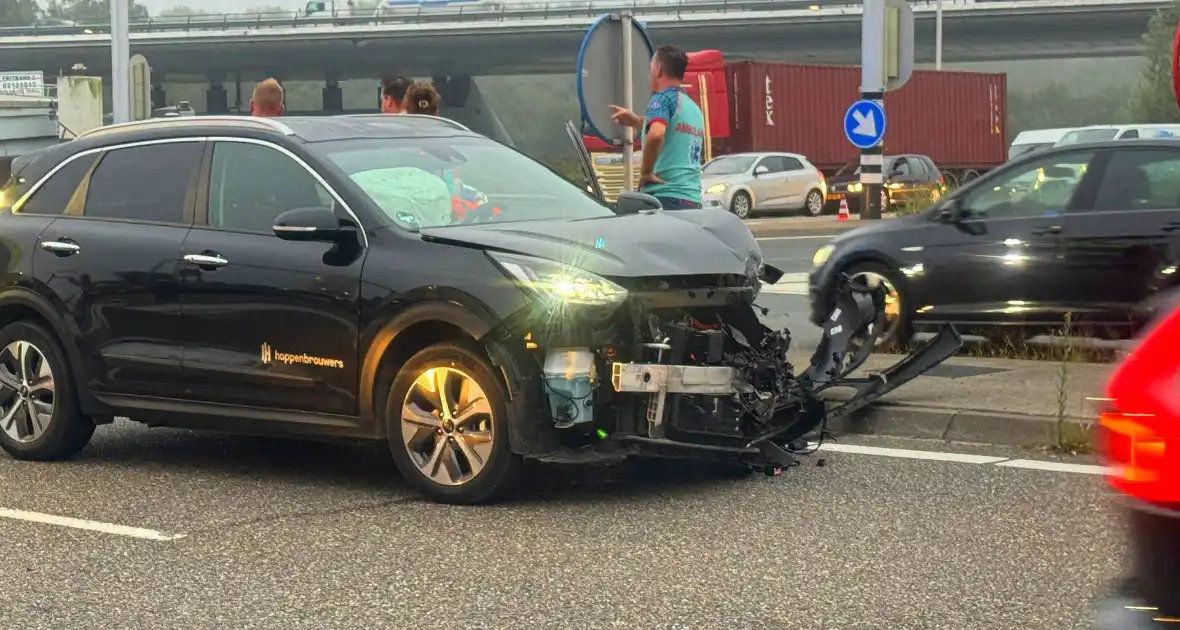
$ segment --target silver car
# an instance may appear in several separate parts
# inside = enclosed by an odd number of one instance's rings
[[[826,192],[826,184],[823,174],[802,155],[790,153],[741,153],[718,157],[708,162],[702,169],[703,207],[724,208],[744,219],[756,211],[799,211],[812,217],[823,214]]]

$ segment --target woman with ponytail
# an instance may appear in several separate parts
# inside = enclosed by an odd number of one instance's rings
[[[416,82],[407,89],[405,99],[405,113],[414,114],[438,116],[441,99],[436,89],[431,85]]]

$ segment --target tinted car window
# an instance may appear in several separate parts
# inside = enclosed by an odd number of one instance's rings
[[[1094,205],[1094,210],[1147,210],[1180,208],[1180,150],[1163,149],[1119,150],[1110,159],[1097,194]]]
[[[786,170],[790,171],[794,171],[803,170],[803,166],[801,162],[797,159],[789,157],[782,158]]]
[[[1063,155],[1057,155],[1034,161],[1021,167],[1000,175],[968,193],[962,199],[962,208],[974,218],[981,219],[1015,218],[1050,215],[1063,212],[1069,204],[1092,158],[1093,153],[1074,153]]]
[[[271,233],[275,218],[286,211],[299,208],[322,207],[333,208],[333,201],[329,193],[306,169],[286,155],[269,147],[248,143],[222,142],[214,145],[209,187],[208,226],[227,229]]]
[[[895,176],[908,176],[912,174],[909,162],[906,158],[898,158],[893,164],[891,168],[891,174]]]
[[[1119,136],[1119,139],[1135,139],[1139,138],[1139,134],[1138,130],[1134,129],[1127,130]]]
[[[175,223],[183,223],[185,201],[190,179],[199,168],[203,147],[202,142],[176,142],[111,150],[105,154],[91,177],[83,214],[88,217],[124,220]]]
[[[68,163],[51,176],[19,209],[21,213],[48,215],[62,214],[79,185],[98,158],[98,153],[79,157]]]

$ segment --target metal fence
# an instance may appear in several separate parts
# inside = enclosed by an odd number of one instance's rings
[[[639,17],[659,15],[681,15],[697,13],[713,13],[832,9],[837,8],[860,9],[862,0],[630,0],[556,0],[548,2],[401,6],[376,10],[338,9],[308,14],[302,11],[241,14],[203,14],[153,17],[130,21],[130,31],[142,33],[155,32],[369,25],[480,21],[499,21],[592,18],[607,13],[628,11]],[[100,34],[109,32],[109,19],[91,22],[69,21],[0,28],[0,37],[23,36]],[[944,0],[945,5],[995,4],[996,0]],[[1109,0],[1103,3],[1165,4],[1165,0]],[[933,5],[938,0],[910,0],[915,5]],[[1020,4],[1019,0],[1001,0],[1008,4]],[[1072,4],[1066,0],[1062,4]]]

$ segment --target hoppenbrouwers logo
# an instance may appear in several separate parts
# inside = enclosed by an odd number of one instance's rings
[[[261,347],[261,359],[264,364],[270,365],[276,362],[289,365],[294,364],[311,365],[330,368],[343,369],[344,365],[343,360],[314,356],[303,353],[296,354],[276,351],[267,343],[263,343]]]

